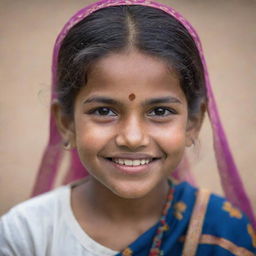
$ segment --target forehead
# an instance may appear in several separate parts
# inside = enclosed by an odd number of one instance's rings
[[[178,94],[183,94],[180,85],[178,77],[176,73],[164,60],[137,52],[138,51],[128,51],[130,52],[117,53],[113,53],[100,59],[92,65],[87,75],[87,83],[84,89],[88,92],[114,93],[119,95],[127,93],[126,97],[132,93],[136,93],[136,96],[140,94],[152,93],[155,95],[166,92]]]

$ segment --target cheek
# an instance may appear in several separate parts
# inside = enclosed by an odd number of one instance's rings
[[[176,134],[174,130],[173,133],[167,132],[166,133],[162,135],[162,140],[161,140],[163,147],[166,151],[167,152],[175,153],[175,152],[179,153],[180,151],[183,152],[186,144],[185,133],[181,133],[179,130]]]
[[[89,157],[93,155],[97,154],[101,151],[111,138],[112,131],[106,127],[97,126],[92,124],[92,123],[84,121],[85,122],[77,122],[76,129],[76,145],[78,152],[82,153],[83,157]]]
[[[182,123],[178,125],[169,125],[163,128],[164,127],[162,127],[158,129],[154,129],[152,137],[154,138],[154,139],[158,144],[162,151],[169,155],[175,156],[179,158],[182,157],[183,153],[185,149],[186,143],[186,129],[185,124]]]
[[[161,140],[165,145],[166,143],[168,144],[170,143],[175,145],[175,144],[179,145],[179,144],[184,142],[186,135],[186,122],[182,120],[179,122],[175,122],[164,125],[156,126],[151,130],[152,137],[155,137],[161,139]]]
[[[166,165],[165,171],[169,174],[174,170],[175,170],[182,160],[183,159],[186,146],[186,143],[185,132],[180,130],[171,129],[170,131],[163,133],[160,146],[162,151],[165,153],[166,157]]]

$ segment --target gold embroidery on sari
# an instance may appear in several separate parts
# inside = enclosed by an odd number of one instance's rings
[[[128,246],[122,253],[122,256],[132,256],[133,252]]]
[[[199,244],[203,244],[216,245],[221,247],[227,250],[236,256],[255,256],[254,253],[253,253],[245,248],[237,246],[237,245],[226,239],[210,235],[202,234],[199,241]],[[182,236],[179,240],[180,242],[184,242],[186,240],[186,236]]]
[[[184,245],[182,253],[182,256],[192,256],[196,255],[196,253],[200,238],[202,231],[205,215],[206,213],[209,200],[210,194],[207,190],[203,189],[199,189],[201,190],[198,190],[197,196],[195,204],[190,221],[187,233],[187,236]]]
[[[247,226],[247,230],[252,239],[252,243],[255,248],[256,248],[256,233],[253,228],[251,224],[248,224]]]
[[[178,220],[182,220],[183,218],[183,214],[185,211],[187,207],[185,203],[181,201],[180,201],[176,203],[175,202],[174,209],[174,215]]]
[[[200,243],[203,244],[208,244],[217,245],[229,251],[235,255],[238,256],[255,256],[254,253],[253,253],[246,249],[242,247],[240,247],[236,245],[230,241],[226,239],[217,237],[210,235],[202,235],[200,239]]]
[[[242,214],[240,210],[232,205],[231,203],[226,201],[223,205],[222,209],[227,212],[228,212],[231,217],[234,217],[239,219],[242,218]]]

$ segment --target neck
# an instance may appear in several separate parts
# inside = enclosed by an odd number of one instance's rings
[[[90,206],[90,211],[99,216],[100,217],[104,217],[117,222],[122,221],[138,221],[147,219],[151,219],[158,220],[161,215],[163,207],[164,207],[169,189],[169,186],[167,180],[162,181],[148,194],[141,198],[132,199],[128,199],[122,198],[115,194],[96,180],[91,177],[90,178],[84,187],[83,191],[81,194],[87,206],[86,207]]]

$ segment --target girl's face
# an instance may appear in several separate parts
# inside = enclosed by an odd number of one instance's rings
[[[75,101],[73,127],[73,144],[77,148],[81,161],[91,175],[93,180],[102,186],[104,186],[117,195],[124,198],[138,198],[146,195],[158,186],[162,186],[166,179],[182,159],[185,147],[190,145],[197,131],[188,120],[187,102],[179,83],[177,75],[167,65],[164,61],[135,51],[117,54],[112,54],[97,61],[91,68],[88,74],[86,86],[82,88]]]

